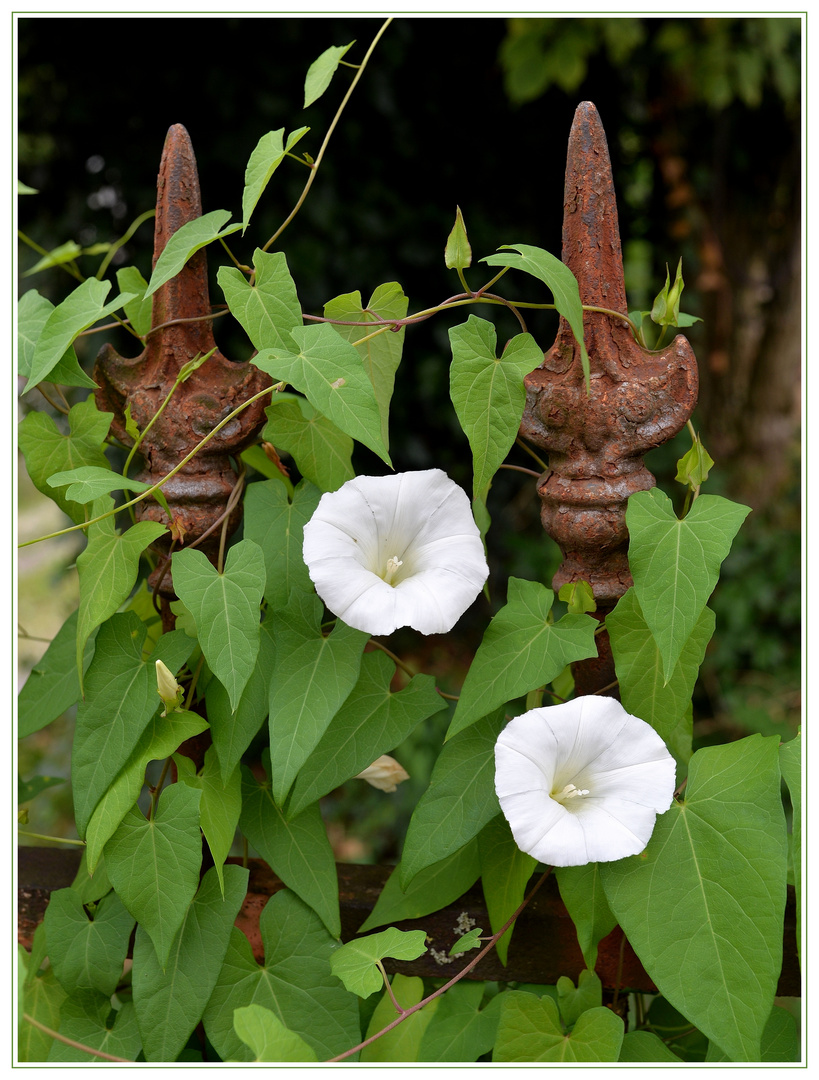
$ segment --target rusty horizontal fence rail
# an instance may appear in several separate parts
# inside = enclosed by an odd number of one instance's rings
[[[469,973],[468,978],[554,985],[562,974],[575,978],[585,966],[571,919],[560,898],[556,880],[550,876],[518,920],[518,928],[512,938],[506,967],[501,964],[494,950]],[[43,918],[51,892],[71,885],[81,862],[80,851],[25,847],[19,849],[18,880],[18,942],[30,950],[32,936]],[[342,942],[353,940],[364,921],[370,915],[392,867],[337,863],[340,892]],[[460,914],[465,912],[487,931],[490,924],[480,882],[447,907],[421,918],[390,923],[402,930],[425,930],[429,948],[446,954],[457,939],[455,931]],[[618,927],[600,943],[596,970],[606,990],[656,992],[656,987]],[[247,935],[257,961],[264,961],[258,919],[270,897],[285,886],[261,859],[249,859],[250,886],[235,925]],[[801,978],[796,949],[796,914],[794,889],[789,886],[785,917],[784,962],[777,993],[782,996],[798,996],[801,992]],[[430,978],[449,978],[469,961],[469,954],[444,966],[430,950],[413,962],[384,960],[387,971]]]

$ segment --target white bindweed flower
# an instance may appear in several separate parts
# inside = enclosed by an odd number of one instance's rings
[[[616,860],[641,852],[650,840],[657,813],[664,813],[671,805],[675,784],[675,762],[659,735],[644,721],[627,713],[619,701],[610,697],[584,696],[562,704],[532,710],[511,720],[497,740],[495,750],[497,796],[518,847],[543,863],[561,867]]]
[[[388,792],[393,792],[397,790],[397,784],[409,779],[409,775],[395,759],[388,755],[382,755],[369,766],[353,778],[356,779],[363,779],[376,788]]]
[[[324,494],[304,531],[303,557],[318,594],[332,612],[350,626],[373,635],[389,635],[400,627],[410,626],[426,635],[449,631],[480,593],[489,573],[480,536],[466,493],[439,469],[376,477],[362,476],[351,479],[334,492]]]

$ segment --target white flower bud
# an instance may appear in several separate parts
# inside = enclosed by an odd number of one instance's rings
[[[389,792],[395,792],[398,784],[409,778],[409,775],[397,761],[388,755],[382,755],[354,778],[365,780],[377,789]]]
[[[158,693],[165,707],[161,715],[165,717],[169,712],[177,709],[183,698],[184,692],[171,672],[161,660],[157,660],[155,664],[156,668]]]

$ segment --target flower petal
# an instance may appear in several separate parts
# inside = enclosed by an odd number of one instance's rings
[[[305,527],[303,555],[316,590],[329,609],[353,627],[372,634],[386,635],[406,624],[426,634],[448,632],[476,598],[489,574],[483,547],[467,495],[439,469],[381,477],[356,477],[332,493],[324,493],[314,514]]]
[[[496,793],[519,847],[540,861],[558,866],[581,865],[593,861],[613,861],[642,851],[650,838],[658,812],[665,812],[672,802],[675,779],[675,763],[658,734],[645,722],[627,713],[617,699],[595,696],[581,697],[560,705],[532,710],[512,720],[496,740]]]

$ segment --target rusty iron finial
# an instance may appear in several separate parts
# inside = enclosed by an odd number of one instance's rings
[[[526,378],[527,401],[520,431],[523,437],[549,452],[549,469],[538,482],[543,528],[559,545],[565,558],[552,582],[556,592],[564,583],[585,580],[590,582],[602,616],[632,584],[627,558],[626,502],[631,493],[652,488],[656,482],[643,463],[643,454],[671,439],[685,424],[696,403],[698,384],[697,363],[688,341],[680,335],[663,351],[651,354],[636,343],[626,321],[602,313],[585,312],[584,335],[590,360],[591,390],[587,393],[581,366],[580,351],[568,323],[561,317],[557,339],[540,366]],[[583,101],[576,110],[569,141],[565,182],[562,258],[578,279],[582,304],[627,313],[616,201],[606,138],[595,105]],[[603,656],[607,642],[598,634],[602,664],[595,690],[613,679],[613,669]]]
[[[125,406],[140,431],[145,430],[172,388],[183,365],[215,348],[211,316],[205,249],[195,252],[180,273],[152,294],[152,329],[145,349],[137,358],[122,358],[109,344],[100,349],[95,368],[97,407],[115,413],[111,431],[126,445],[134,444],[125,427]],[[269,377],[249,363],[232,363],[218,351],[176,389],[165,411],[140,445],[144,468],[137,478],[152,483],[162,478],[238,405],[271,384]],[[249,407],[223,429],[163,489],[184,544],[198,539],[223,515],[237,480],[229,459],[250,444],[264,422],[264,399]],[[153,266],[171,237],[184,224],[202,215],[197,167],[189,135],[182,125],[173,125],[167,133],[158,178]],[[166,602],[174,596],[170,573],[163,560],[150,582],[158,586],[163,600],[163,617],[171,618]],[[152,499],[137,504],[137,517],[169,524],[162,508]],[[199,546],[214,561],[219,543],[218,529]],[[241,517],[241,502],[237,503],[227,527],[233,532]],[[167,556],[171,539],[167,533],[154,547]],[[169,326],[162,325],[179,318],[196,320]]]

